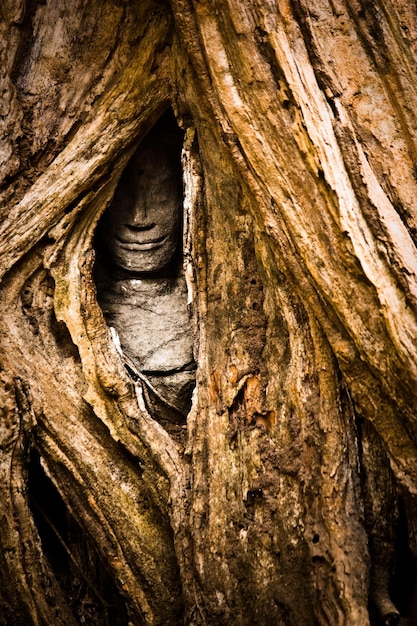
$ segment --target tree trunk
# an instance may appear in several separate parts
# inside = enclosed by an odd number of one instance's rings
[[[210,0],[33,2],[6,1],[1,8],[2,101],[0,110],[1,248],[0,623],[13,625],[42,624],[281,624],[289,626],[398,623],[399,613],[412,624],[417,548],[417,488],[416,407],[417,269],[415,200],[417,12],[406,0],[365,2],[350,0],[252,0]],[[188,281],[197,370],[193,403],[184,428],[164,426],[145,409],[141,383],[130,378],[97,302],[94,274],[94,232],[130,157],[149,130],[170,106],[185,135],[182,160],[184,183],[184,270]]]

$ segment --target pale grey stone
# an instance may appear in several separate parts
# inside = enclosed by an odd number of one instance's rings
[[[108,324],[116,329],[130,374],[145,381],[148,403],[156,417],[180,421],[188,412],[195,381],[195,365],[193,355],[193,341],[187,307],[187,290],[181,267],[182,211],[182,189],[178,139],[165,130],[157,127],[145,140],[130,161],[121,178],[112,201],[100,223],[96,239],[97,252],[96,277],[98,300]]]

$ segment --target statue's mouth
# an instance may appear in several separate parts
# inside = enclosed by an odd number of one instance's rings
[[[139,241],[136,235],[135,240],[125,239],[122,237],[117,237],[115,238],[121,248],[132,251],[144,251],[153,249],[161,247],[164,244],[168,237],[168,235],[162,235],[164,236]]]

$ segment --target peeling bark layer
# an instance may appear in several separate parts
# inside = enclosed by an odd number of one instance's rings
[[[417,456],[416,445],[416,278],[415,151],[416,17],[408,2],[308,1],[214,1],[131,2],[21,3],[10,0],[1,6],[0,196],[1,200],[0,393],[0,623],[9,624],[146,624],[360,624],[397,623],[400,612],[412,624],[417,530],[416,525]],[[140,383],[129,378],[99,307],[93,277],[95,228],[114,192],[125,165],[147,132],[170,105],[184,132],[184,256],[198,368],[195,397],[185,428],[170,433],[147,412]]]

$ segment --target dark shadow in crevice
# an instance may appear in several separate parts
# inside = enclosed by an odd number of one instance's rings
[[[417,559],[410,550],[408,538],[409,534],[404,502],[399,498],[398,509],[399,507],[399,513],[396,536],[395,567],[392,583],[392,587],[391,591],[393,600],[398,608],[401,615],[408,618],[408,626],[417,626]]]
[[[126,606],[93,543],[70,513],[55,486],[45,473],[41,465],[39,452],[32,450],[28,473],[29,477],[28,484],[30,508],[42,543],[43,551],[77,623],[84,623],[93,626],[127,626],[129,622]]]

